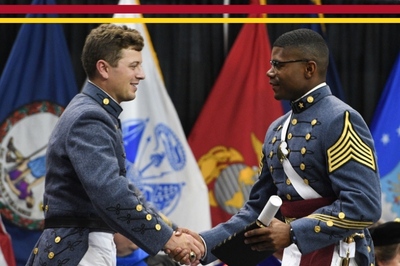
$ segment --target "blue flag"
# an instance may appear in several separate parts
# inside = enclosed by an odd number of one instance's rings
[[[0,169],[0,211],[2,215],[2,219],[12,240],[17,265],[25,265],[29,255],[43,228],[43,217],[42,204],[44,188],[45,162],[45,153],[49,137],[61,113],[72,98],[78,91],[70,57],[61,24],[26,24],[22,25],[0,79],[0,141],[1,149],[0,158],[2,167]],[[34,0],[32,4],[55,4],[55,0]],[[55,17],[56,15],[30,14],[26,17]]]
[[[400,110],[398,106],[400,98],[400,55],[399,55],[388,80],[375,112],[370,128],[372,135],[374,139],[377,156],[377,161],[381,178],[382,194],[382,218],[386,221],[391,221],[400,216]]]

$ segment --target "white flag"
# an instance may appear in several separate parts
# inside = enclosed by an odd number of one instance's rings
[[[127,24],[126,25],[139,31],[145,39],[145,45],[142,51],[143,67],[146,77],[138,86],[137,97],[134,101],[122,103],[123,111],[120,117],[122,125],[125,146],[127,157],[127,178],[146,195],[147,200],[151,202],[164,214],[177,225],[199,232],[211,228],[211,222],[208,197],[208,190],[193,154],[188,144],[177,113],[164,85],[159,67],[147,29],[143,23]],[[124,18],[141,17],[141,14],[115,14],[114,17]],[[131,5],[136,4],[134,0],[120,0],[119,5]]]

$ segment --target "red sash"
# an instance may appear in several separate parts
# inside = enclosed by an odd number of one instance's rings
[[[290,218],[301,218],[306,216],[312,213],[316,210],[324,206],[332,204],[337,198],[331,197],[329,198],[320,198],[304,200],[291,202],[292,201],[284,201],[280,209],[283,216]],[[331,245],[301,256],[300,266],[330,266],[331,264],[335,244]]]

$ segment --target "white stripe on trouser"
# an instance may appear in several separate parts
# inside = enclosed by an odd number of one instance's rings
[[[283,255],[282,262],[281,266],[299,266],[300,264],[301,258],[301,254],[296,244],[291,244],[291,245],[284,249]],[[332,259],[331,264],[331,266],[340,266],[342,262],[342,258],[339,256],[338,249],[339,249],[337,244],[334,250]],[[357,263],[356,263],[354,258],[350,260],[350,262],[349,266],[357,266]]]
[[[114,241],[114,236],[112,233],[98,232],[90,232],[89,235],[89,246],[87,251],[78,265],[79,266],[94,266],[92,265],[101,266],[116,266],[116,247]]]

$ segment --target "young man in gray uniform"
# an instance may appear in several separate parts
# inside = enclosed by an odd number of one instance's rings
[[[329,51],[325,41],[318,33],[308,29],[299,29],[283,34],[274,42],[271,57],[271,67],[267,72],[276,100],[291,100],[292,110],[272,123],[267,132],[262,150],[263,154],[259,178],[253,187],[249,199],[241,210],[228,221],[198,235],[186,229],[180,231],[190,233],[199,240],[203,239],[207,246],[206,254],[200,262],[209,263],[217,258],[209,251],[221,241],[255,221],[271,195],[279,195],[283,201],[283,205],[270,226],[247,232],[245,243],[251,245],[254,250],[277,250],[284,249],[282,265],[320,266],[347,265],[372,266],[374,261],[373,244],[367,227],[379,220],[381,213],[381,199],[380,180],[376,163],[374,143],[368,128],[361,115],[352,108],[332,95],[329,86],[325,83],[329,56]],[[169,254],[177,261],[188,251],[182,252],[178,249]]]
[[[143,201],[143,197],[135,187],[127,182],[125,164],[125,154],[119,117],[122,110],[120,102],[135,100],[138,83],[146,77],[141,66],[142,60],[143,37],[135,30],[119,26],[103,24],[91,31],[86,40],[82,55],[82,61],[89,80],[81,93],[74,97],[60,118],[49,140],[46,158],[46,177],[44,198],[45,228],[26,265],[116,265],[116,251],[113,239],[115,231],[121,233],[149,254],[154,255],[163,249],[180,247],[193,254],[193,260],[199,259],[204,252],[203,245],[189,235],[175,236],[171,227],[167,225],[154,209]],[[185,263],[190,264],[188,256]]]

